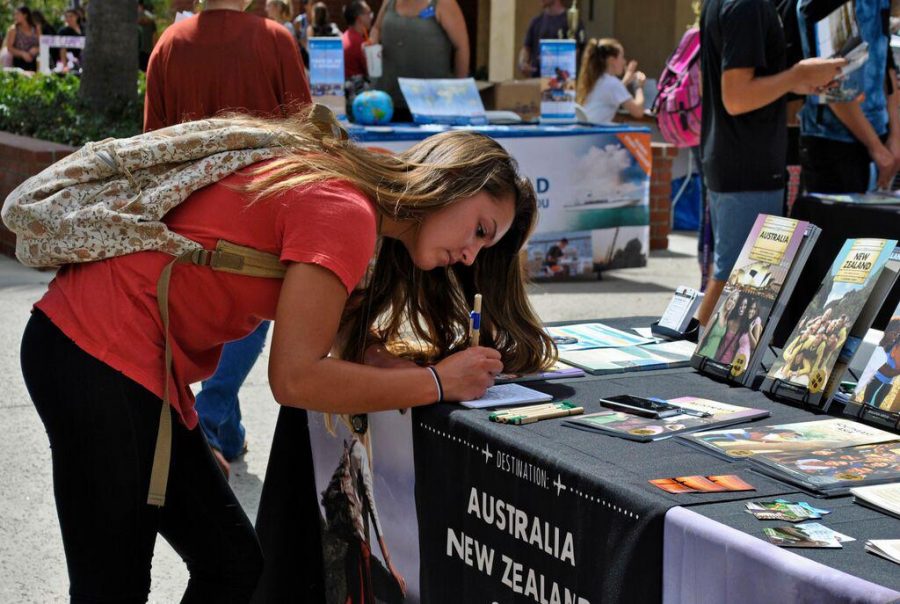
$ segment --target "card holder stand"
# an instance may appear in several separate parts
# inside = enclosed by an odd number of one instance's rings
[[[776,377],[765,391],[779,401],[799,404],[803,409],[818,412],[824,412],[823,408],[810,402],[810,391],[805,387],[794,384]]]
[[[650,327],[652,335],[668,340],[685,340],[696,343],[698,340],[700,323],[696,318],[692,318],[684,332],[680,332],[670,328],[659,325],[659,321],[654,321]]]
[[[860,405],[860,409],[858,410],[856,415],[857,419],[866,423],[872,424],[884,427],[888,427],[894,431],[900,431],[900,413],[885,411],[881,409],[874,408],[868,405]]]
[[[707,357],[701,357],[695,354],[693,359],[697,359],[697,363],[695,367],[698,371],[708,376],[722,380],[731,381],[731,365],[727,364],[719,363]]]

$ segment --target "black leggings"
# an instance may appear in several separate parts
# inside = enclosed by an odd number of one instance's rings
[[[42,312],[35,310],[23,335],[21,359],[26,385],[47,432],[51,448],[55,496],[67,562],[72,602],[146,602],[149,593],[151,560],[158,532],[168,541],[185,562],[191,575],[182,602],[248,602],[262,571],[262,556],[255,532],[211,454],[200,429],[188,430],[173,416],[172,460],[164,508],[147,505],[146,500],[160,412],[161,400],[141,386],[78,348]]]

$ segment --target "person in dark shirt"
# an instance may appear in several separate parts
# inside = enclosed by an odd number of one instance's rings
[[[71,36],[83,37],[85,33],[80,15],[75,9],[67,9],[64,14],[65,26],[58,32],[60,36]],[[76,62],[80,60],[81,54],[81,49],[77,48],[67,49],[62,48],[58,50],[58,59],[63,65],[63,71],[67,71],[68,65],[67,53],[73,56]]]
[[[701,13],[701,61],[704,109],[702,113],[701,150],[704,177],[707,185],[712,227],[715,242],[714,267],[698,317],[702,325],[707,323],[745,240],[759,213],[781,215],[784,195],[787,135],[785,95],[789,92],[809,94],[831,84],[846,61],[842,59],[805,59],[786,69],[784,32],[776,9],[768,0],[706,0]]]
[[[562,0],[542,0],[543,9],[541,13],[533,18],[528,27],[522,48],[520,49],[518,65],[520,70],[525,77],[540,77],[540,39],[565,39],[569,37],[569,28],[567,12]],[[584,24],[579,20],[575,36],[576,44],[576,58],[579,65],[585,40]]]
[[[558,243],[551,246],[546,253],[543,265],[550,273],[555,274],[561,271],[563,269],[559,265],[559,261],[565,254],[565,249],[569,243],[567,238],[561,238]]]

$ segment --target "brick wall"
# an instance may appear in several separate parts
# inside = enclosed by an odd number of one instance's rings
[[[74,148],[64,145],[17,135],[0,131],[0,200],[5,200],[6,196],[17,186],[27,178],[41,171],[46,167],[73,152]],[[15,236],[0,223],[0,253],[10,256],[14,256],[15,250]]]
[[[668,235],[671,229],[671,196],[672,164],[678,153],[678,149],[672,145],[661,143],[652,143],[652,172],[650,186],[650,250],[668,249]]]

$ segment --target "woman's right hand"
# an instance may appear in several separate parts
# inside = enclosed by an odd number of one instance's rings
[[[484,395],[486,389],[494,384],[494,377],[503,370],[500,354],[497,350],[480,346],[470,348],[452,355],[435,365],[444,393],[444,401],[461,401],[477,399]]]

